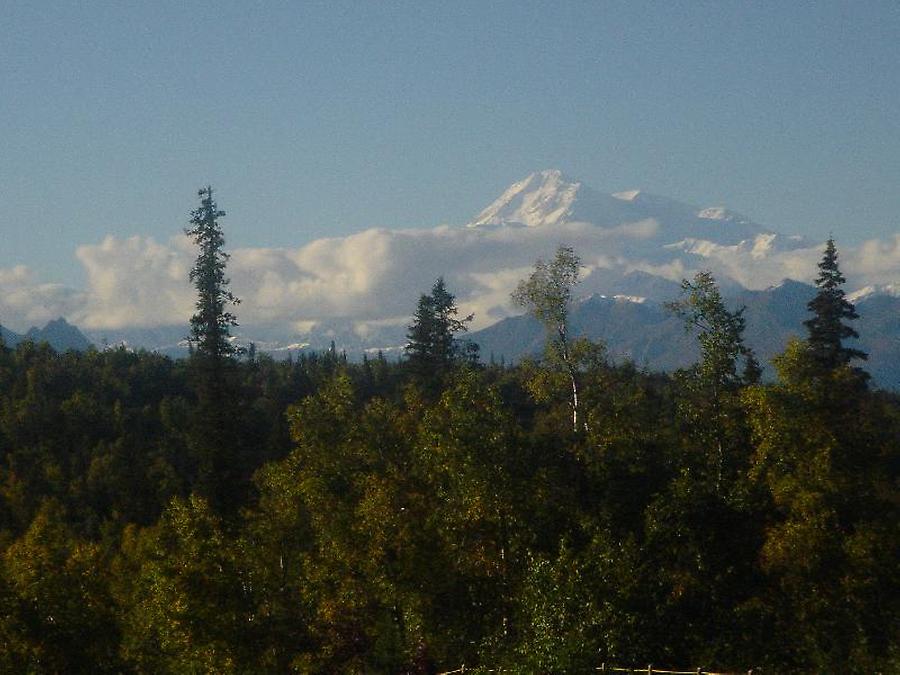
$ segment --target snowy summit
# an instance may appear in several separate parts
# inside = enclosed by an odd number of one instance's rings
[[[508,188],[468,224],[469,228],[492,226],[544,227],[576,222],[590,223],[602,227],[614,227],[622,224],[651,220],[659,224],[659,235],[668,245],[688,239],[707,241],[716,245],[737,245],[743,242],[756,242],[758,236],[772,234],[771,230],[738,213],[721,206],[701,208],[666,197],[652,194],[636,189],[607,193],[596,190],[566,176],[557,168],[533,173]]]

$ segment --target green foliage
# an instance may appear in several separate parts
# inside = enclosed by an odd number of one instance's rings
[[[80,541],[67,526],[65,512],[56,500],[44,500],[25,534],[8,547],[3,555],[0,592],[0,644],[4,644],[0,660],[4,672],[118,672],[118,630],[104,570],[107,566],[99,546],[92,542]]]
[[[123,618],[122,652],[126,660],[142,672],[230,673],[248,672],[240,667],[240,651],[248,632],[253,630],[253,616],[248,610],[246,591],[236,564],[234,547],[225,539],[220,520],[202,499],[193,496],[186,500],[175,498],[156,526],[135,536],[127,531],[123,547],[123,567],[133,574],[122,602],[128,609]]]
[[[528,279],[520,282],[512,295],[513,303],[531,312],[550,332],[555,333],[559,340],[565,341],[568,330],[568,316],[572,290],[579,280],[580,259],[571,247],[559,246],[553,260],[548,263],[541,259],[536,262],[534,270]]]
[[[669,309],[685,321],[686,330],[696,332],[701,354],[701,361],[691,369],[675,374],[681,390],[678,406],[687,431],[684,438],[696,441],[698,454],[705,460],[692,468],[708,475],[714,481],[716,492],[722,492],[724,479],[734,486],[733,478],[744,468],[742,453],[746,439],[742,411],[737,394],[742,384],[758,382],[761,370],[752,353],[743,343],[745,324],[742,308],[732,312],[727,309],[714,278],[710,272],[700,272],[691,280],[682,280],[682,298],[668,305]],[[738,373],[738,360],[741,356],[745,358],[744,374]]]
[[[599,663],[631,663],[646,651],[640,640],[642,620],[639,601],[640,570],[636,568],[638,557],[635,542],[615,543],[599,532],[587,545],[576,550],[564,542],[555,558],[528,557],[525,577],[519,599],[523,634],[509,666],[529,672],[586,672],[594,670]]]
[[[760,551],[761,568],[767,574],[769,601],[781,631],[795,643],[806,664],[816,671],[875,672],[900,628],[895,612],[877,599],[898,591],[896,552],[900,543],[900,515],[896,490],[900,458],[898,412],[881,397],[868,394],[850,367],[837,368],[823,377],[805,344],[795,341],[777,363],[781,381],[774,386],[752,388],[745,393],[756,449],[750,475],[765,491],[773,507]]]
[[[710,272],[699,272],[692,280],[682,280],[682,299],[668,304],[669,309],[684,320],[687,330],[696,331],[701,353],[701,359],[696,374],[701,380],[716,391],[733,388],[740,384],[737,365],[738,358],[749,353],[743,342],[745,323],[743,316],[744,307],[732,312],[727,309],[714,278]]]
[[[560,245],[552,262],[548,263],[540,259],[536,261],[534,270],[528,279],[520,281],[511,298],[514,304],[525,309],[543,324],[547,332],[544,362],[550,369],[560,371],[565,377],[557,378],[538,376],[532,388],[539,398],[547,395],[547,384],[553,383],[560,390],[568,392],[568,398],[571,409],[573,432],[588,430],[587,422],[579,419],[583,405],[579,383],[581,370],[585,364],[595,363],[603,357],[603,348],[584,339],[573,340],[570,334],[569,315],[572,290],[579,282],[580,260],[572,248]]]
[[[775,362],[779,380],[764,384],[742,344],[740,313],[727,310],[710,276],[687,282],[679,311],[699,332],[702,359],[695,368],[672,377],[609,363],[601,346],[570,337],[566,310],[579,267],[573,252],[564,248],[552,264],[539,264],[530,280],[552,329],[545,358],[513,367],[448,368],[432,390],[405,364],[379,357],[355,365],[334,350],[279,363],[261,354],[245,362],[223,357],[217,390],[198,368],[198,359],[184,362],[122,350],[59,354],[28,342],[0,354],[0,672],[431,673],[460,667],[531,672],[587,672],[603,662],[777,672],[893,672],[900,663],[897,550],[900,546],[900,397],[871,389],[847,362],[824,371],[807,342],[795,341]],[[445,319],[453,327],[452,296],[436,288]],[[579,424],[572,426],[572,381],[577,385]]]

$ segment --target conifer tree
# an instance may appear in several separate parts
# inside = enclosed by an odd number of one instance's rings
[[[407,337],[408,341],[406,348],[410,366],[414,373],[431,382],[438,380],[458,363],[467,361],[472,362],[477,360],[477,346],[470,342],[458,340],[455,334],[467,331],[467,325],[473,318],[472,314],[459,320],[454,295],[447,290],[443,278],[439,277],[435,282],[430,294],[421,296]]]
[[[235,365],[231,357],[241,351],[231,343],[229,329],[237,324],[236,317],[225,308],[240,301],[228,290],[229,280],[224,273],[229,255],[223,251],[224,236],[217,220],[226,214],[216,207],[211,186],[198,191],[201,206],[192,212],[191,227],[185,231],[199,246],[200,252],[189,276],[197,291],[196,313],[191,318],[191,341],[195,388],[198,398],[191,438],[191,444],[198,460],[198,489],[218,509],[226,509],[239,503],[241,489],[246,487],[248,478],[247,457],[241,450],[238,399],[233,375]]]
[[[816,280],[817,294],[807,305],[814,316],[803,323],[808,329],[807,342],[811,356],[818,367],[827,373],[847,364],[854,359],[867,360],[867,354],[861,350],[843,346],[843,340],[850,338],[858,338],[858,332],[844,321],[860,318],[853,304],[846,299],[842,286],[846,281],[838,267],[838,255],[833,238],[829,238],[822,259],[818,265],[820,272]]]
[[[225,309],[228,304],[237,305],[240,301],[227,288],[230,281],[224,274],[229,255],[223,251],[224,235],[217,221],[226,213],[217,209],[211,186],[198,190],[201,206],[191,213],[190,227],[184,231],[199,246],[200,251],[194,266],[190,272],[190,279],[194,284],[198,294],[196,305],[197,312],[191,317],[191,342],[201,356],[209,357],[214,363],[239,351],[230,341],[229,328],[238,325],[235,315]]]

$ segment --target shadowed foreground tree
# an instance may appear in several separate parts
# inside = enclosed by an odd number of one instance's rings
[[[454,367],[462,363],[475,363],[478,358],[478,347],[473,343],[456,338],[455,334],[467,331],[467,325],[473,318],[473,314],[461,319],[456,318],[458,313],[454,295],[447,290],[442,276],[435,281],[430,294],[421,296],[407,338],[406,350],[409,366],[415,377],[429,389],[439,386]]]
[[[198,404],[195,416],[192,445],[199,459],[199,489],[218,506],[233,502],[235,487],[246,477],[239,446],[239,433],[236,385],[233,381],[233,356],[241,352],[231,341],[230,328],[238,325],[235,315],[226,308],[240,302],[228,289],[229,280],[224,273],[229,256],[223,249],[225,241],[218,219],[226,214],[216,206],[211,186],[198,191],[201,202],[200,207],[192,212],[189,228],[184,231],[199,246],[199,254],[189,276],[197,291],[196,312],[191,318],[191,344],[194,349],[192,361]]]
[[[736,424],[742,418],[737,393],[744,382],[738,368],[739,357],[746,359],[743,374],[752,383],[759,378],[759,368],[751,350],[743,342],[745,324],[743,307],[735,311],[728,310],[711,272],[699,272],[690,280],[682,280],[682,298],[666,306],[684,321],[687,331],[696,332],[701,354],[701,361],[689,370],[677,372],[676,376],[684,392],[677,405],[693,433],[706,448],[715,448],[713,461],[716,491],[720,492],[727,463],[735,470],[735,457],[725,457],[743,445]]]
[[[839,367],[848,365],[852,359],[867,360],[867,354],[861,350],[844,346],[843,340],[859,337],[858,332],[844,321],[859,319],[858,315],[853,304],[847,301],[842,286],[846,281],[838,267],[838,255],[833,238],[829,238],[822,259],[818,265],[820,272],[816,280],[817,294],[808,304],[808,309],[813,313],[813,317],[803,323],[809,332],[807,341],[812,359],[822,372],[832,371]]]
[[[749,387],[743,395],[752,432],[753,455],[749,475],[766,496],[764,539],[758,553],[760,569],[765,576],[759,592],[781,646],[774,642],[770,662],[758,664],[783,672],[832,672],[853,673],[898,672],[900,621],[896,608],[900,582],[897,553],[900,548],[900,412],[890,398],[861,387],[858,375],[844,366],[824,375],[810,369],[808,345],[795,339],[774,362],[779,381],[766,387]]]

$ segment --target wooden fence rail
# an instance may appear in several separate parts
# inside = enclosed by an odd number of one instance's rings
[[[593,670],[599,673],[625,673],[631,675],[753,675],[753,670],[729,672],[712,671],[701,668],[693,670],[672,670],[656,668],[651,664],[645,667],[635,668],[636,667],[627,668],[612,666],[607,666],[605,663]],[[461,675],[467,672],[472,673],[476,671],[484,673],[513,673],[518,672],[510,669],[492,669],[482,670],[477,668],[467,667],[463,664],[460,668],[439,673],[437,675]]]

